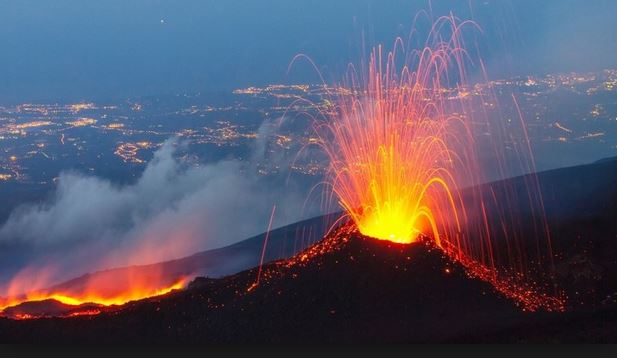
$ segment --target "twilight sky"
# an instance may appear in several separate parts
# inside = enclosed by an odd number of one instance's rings
[[[358,60],[361,34],[365,31],[369,43],[390,45],[396,35],[408,35],[413,17],[419,10],[429,8],[429,0],[293,0],[194,0],[172,1],[148,0],[22,0],[0,0],[0,103],[29,101],[88,99],[99,100],[167,93],[226,90],[242,86],[281,82],[317,81],[315,74],[306,67],[298,66],[288,75],[287,66],[295,54],[304,53],[310,56],[330,79],[337,80],[348,62]],[[491,77],[519,74],[594,70],[617,66],[617,19],[617,1],[611,0],[434,0],[432,6],[435,16],[451,12],[463,18],[473,18],[485,30],[480,39]]]

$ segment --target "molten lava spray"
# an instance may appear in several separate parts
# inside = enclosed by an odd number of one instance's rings
[[[319,143],[330,158],[330,185],[341,206],[360,232],[373,238],[401,243],[413,243],[421,234],[433,237],[437,246],[478,274],[499,286],[511,296],[519,298],[530,308],[560,309],[561,302],[539,294],[532,294],[525,284],[512,279],[527,276],[527,256],[522,239],[524,234],[516,227],[521,219],[514,214],[515,208],[524,205],[532,207],[535,235],[538,257],[550,257],[550,244],[537,183],[532,181],[527,186],[524,204],[517,201],[520,194],[513,188],[477,189],[488,180],[478,154],[481,149],[477,140],[477,130],[490,131],[492,143],[483,147],[493,149],[496,159],[494,164],[502,177],[507,177],[509,168],[502,147],[505,138],[503,126],[495,127],[495,121],[489,121],[484,108],[497,101],[490,94],[490,86],[481,87],[467,85],[465,69],[473,60],[463,45],[461,33],[465,27],[477,27],[473,22],[458,22],[452,15],[435,21],[425,43],[419,49],[406,47],[400,38],[396,40],[392,51],[385,54],[380,45],[373,49],[367,62],[359,71],[352,65],[343,85],[338,86],[332,100],[336,104],[315,122]],[[534,172],[528,139],[525,130],[521,142],[528,144],[517,152],[518,163],[526,163],[523,171]],[[479,105],[473,103],[472,97],[480,99]]]
[[[363,235],[404,244],[414,242],[420,233],[431,233],[438,243],[443,238],[457,237],[461,219],[465,216],[460,191],[459,177],[467,177],[466,182],[474,183],[477,176],[473,171],[477,166],[469,122],[464,111],[452,111],[448,78],[452,67],[458,68],[459,92],[465,77],[462,57],[463,51],[458,43],[460,27],[450,18],[441,18],[435,26],[452,25],[451,37],[445,41],[434,31],[429,41],[434,42],[419,51],[414,51],[402,68],[397,66],[397,45],[403,46],[400,38],[395,44],[395,50],[384,56],[380,45],[371,52],[365,78],[359,78],[355,72],[351,73],[348,87],[340,91],[336,102],[338,106],[325,121],[319,123],[317,129],[330,160],[331,185],[340,203]]]

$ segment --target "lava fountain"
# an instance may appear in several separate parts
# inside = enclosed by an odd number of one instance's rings
[[[464,45],[462,31],[467,28],[479,29],[473,21],[460,22],[453,16],[437,18],[423,44],[417,47],[407,46],[401,38],[396,39],[392,50],[385,53],[381,46],[374,47],[368,59],[360,68],[350,65],[344,81],[330,95],[332,105],[315,117],[314,126],[319,139],[318,143],[329,157],[329,186],[348,217],[364,236],[401,243],[413,243],[422,235],[432,237],[438,247],[464,264],[476,274],[492,282],[505,293],[524,302],[529,310],[544,307],[550,310],[559,310],[563,305],[561,300],[539,293],[529,288],[529,271],[538,269],[538,263],[551,259],[550,239],[538,184],[531,173],[522,195],[519,189],[505,186],[482,188],[489,180],[485,164],[481,164],[480,151],[491,151],[495,159],[491,165],[503,179],[513,172],[511,161],[507,160],[503,143],[515,137],[498,121],[490,120],[487,108],[497,102],[489,84],[468,85],[466,68],[475,63],[485,73],[481,59],[475,59]],[[529,140],[521,118],[520,140],[513,144],[515,161],[520,172],[535,173]],[[533,239],[527,239],[519,223],[526,220],[533,223]],[[518,214],[521,207],[531,208],[532,218],[523,218]],[[535,247],[538,260],[530,260],[527,246]],[[480,142],[478,131],[491,133],[485,143]]]
[[[465,76],[463,62],[464,49],[459,45],[459,33],[464,23],[458,26],[452,18],[442,18],[435,23],[434,28],[451,25],[451,37],[445,41],[439,32],[433,30],[426,46],[409,54],[403,66],[397,66],[397,49],[403,50],[403,42],[399,38],[395,43],[394,50],[384,56],[381,45],[371,52],[365,75],[360,78],[354,68],[348,75],[348,84],[338,91],[336,109],[329,114],[325,120],[317,122],[316,130],[323,148],[330,158],[330,184],[340,203],[362,234],[378,239],[404,243],[414,242],[420,233],[431,233],[438,243],[444,238],[457,237],[460,223],[466,214],[460,193],[460,178],[465,177],[467,183],[477,182],[477,162],[474,157],[472,132],[464,110],[453,111],[451,107],[450,68],[457,67],[458,91],[462,91]]]

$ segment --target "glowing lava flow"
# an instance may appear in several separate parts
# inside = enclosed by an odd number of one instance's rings
[[[536,247],[537,263],[551,255],[549,237],[537,181],[527,179],[524,191],[508,186],[480,189],[488,177],[478,155],[481,150],[494,151],[494,166],[502,178],[510,176],[511,165],[504,153],[505,138],[513,139],[512,133],[506,133],[502,125],[489,121],[485,106],[497,100],[478,90],[475,96],[469,96],[474,87],[467,85],[465,69],[473,60],[461,41],[463,27],[476,26],[472,21],[459,23],[452,15],[435,21],[424,45],[419,50],[406,48],[400,38],[396,40],[392,51],[384,56],[381,46],[374,48],[367,63],[359,72],[351,65],[344,85],[340,86],[331,102],[336,104],[315,121],[315,130],[319,138],[319,144],[330,158],[329,181],[333,192],[348,216],[363,235],[399,243],[413,243],[421,234],[432,237],[438,247],[511,297],[518,298],[530,289],[524,281],[528,279],[530,256],[525,249],[529,242]],[[519,172],[534,173],[528,137],[523,127],[522,145],[515,143],[517,150],[515,161],[521,165]],[[522,231],[521,217],[516,215],[521,207],[529,208],[533,218],[522,219],[533,224],[533,239]],[[563,306],[561,301],[537,294],[548,310],[558,310]],[[488,146],[479,147],[477,129],[490,133]],[[402,65],[396,62],[399,56],[404,58]],[[480,98],[480,104],[474,103],[472,97]],[[529,309],[543,307],[540,302]]]
[[[47,300],[55,300],[66,305],[77,306],[84,304],[93,304],[105,306],[122,305],[128,302],[166,294],[174,290],[183,288],[188,280],[183,278],[170,283],[159,282],[153,278],[145,279],[136,275],[127,274],[132,277],[116,277],[104,273],[99,276],[94,275],[84,283],[75,287],[39,290],[22,294],[14,294],[5,299],[0,299],[0,312],[8,308],[27,302],[33,302]],[[100,310],[72,311],[68,316],[100,313]],[[28,314],[22,318],[31,318]]]
[[[117,305],[121,305],[131,301],[162,295],[170,292],[176,289],[180,289],[184,287],[184,282],[181,281],[168,287],[152,289],[141,289],[137,288],[121,294],[117,296],[108,296],[102,293],[89,292],[82,295],[73,295],[70,293],[38,293],[26,294],[23,299],[16,300],[12,302],[5,303],[1,309],[24,302],[37,301],[52,299],[68,305],[78,305],[86,303],[93,303],[106,306]]]

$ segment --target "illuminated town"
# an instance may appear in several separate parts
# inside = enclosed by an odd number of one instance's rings
[[[322,177],[328,167],[328,159],[318,150],[306,150],[318,142],[310,126],[311,119],[318,111],[327,112],[341,87],[303,84],[274,84],[262,87],[238,88],[215,102],[210,100],[208,94],[185,94],[156,98],[129,99],[115,103],[28,103],[0,106],[0,139],[2,146],[0,157],[0,181],[4,183],[0,195],[5,201],[1,215],[5,215],[22,202],[24,193],[28,193],[30,200],[39,200],[52,190],[61,171],[73,171],[103,177],[119,183],[130,183],[138,177],[161,144],[170,137],[179,137],[184,145],[178,155],[192,165],[229,158],[257,161],[247,169],[262,177],[292,174],[315,185]],[[525,77],[490,81],[467,89],[451,90],[446,94],[453,100],[470,100],[493,92],[497,101],[484,100],[485,109],[500,111],[501,115],[495,117],[515,126],[518,117],[510,95],[516,95],[535,152],[538,169],[542,170],[587,163],[617,154],[617,104],[613,99],[617,90],[617,70],[611,69],[596,73],[551,74],[541,77]],[[251,153],[257,144],[266,149],[261,158],[254,158]]]
[[[294,119],[331,105],[328,94],[336,93],[338,88],[306,84],[284,85],[277,84],[263,87],[251,87],[234,90],[225,103],[209,103],[207,95],[178,95],[182,101],[172,98],[99,104],[89,102],[61,104],[21,104],[13,106],[0,106],[0,139],[3,150],[0,156],[0,180],[28,184],[47,185],[63,170],[97,171],[103,169],[106,162],[109,167],[121,166],[130,177],[139,172],[164,140],[172,136],[178,136],[187,142],[192,151],[200,147],[215,148],[218,155],[209,159],[214,160],[229,155],[241,158],[260,136],[259,130],[264,121],[279,122],[284,117]],[[467,92],[451,93],[452,97],[480,96],[486,93],[489,87],[497,94],[515,93],[529,129],[531,142],[543,152],[571,151],[583,154],[587,148],[600,149],[607,157],[617,154],[617,142],[607,138],[614,138],[617,131],[617,105],[613,100],[617,86],[617,70],[606,70],[599,73],[575,73],[497,80],[473,87]],[[314,141],[310,130],[286,132],[277,128],[276,132],[265,134],[269,152],[281,151],[292,157],[302,147]],[[327,163],[311,158],[290,163],[287,169],[305,175],[321,175]],[[541,155],[538,161],[541,170],[580,163],[543,162]],[[505,100],[499,103],[508,122],[516,116]],[[264,164],[258,170],[259,174],[266,175],[273,171]],[[579,157],[581,163],[595,158]],[[313,103],[295,100],[309,98]],[[187,102],[195,103],[185,107],[180,105]],[[494,103],[485,103],[488,108]]]

